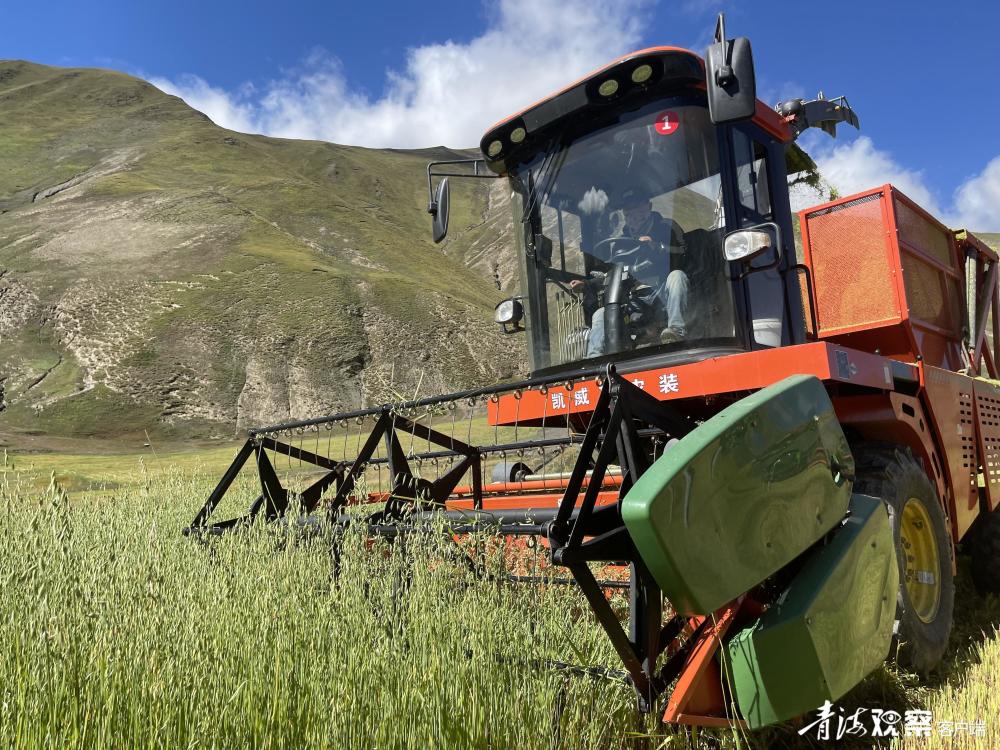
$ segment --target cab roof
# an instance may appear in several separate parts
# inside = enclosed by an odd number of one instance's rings
[[[488,129],[479,146],[491,170],[504,174],[508,163],[518,161],[517,156],[535,140],[532,136],[540,135],[556,124],[573,116],[603,109],[634,95],[659,90],[705,90],[705,64],[702,58],[692,51],[672,46],[657,46],[631,52],[588,74],[545,98],[498,122]],[[780,142],[790,142],[795,138],[783,117],[759,99],[752,121]]]

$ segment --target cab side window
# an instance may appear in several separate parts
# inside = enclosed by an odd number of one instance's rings
[[[761,144],[737,129],[734,133],[734,146],[737,175],[738,194],[741,210],[741,220],[744,225],[753,224],[772,219],[772,213],[766,148]]]
[[[740,227],[747,227],[773,221],[767,152],[767,147],[740,130],[733,129],[733,142],[737,182],[737,195]],[[774,268],[763,270],[777,257],[772,253],[766,253],[751,262],[751,266],[761,269],[747,278],[753,338],[756,345],[764,347],[778,347],[786,336],[784,330],[785,310],[783,284],[780,274]]]

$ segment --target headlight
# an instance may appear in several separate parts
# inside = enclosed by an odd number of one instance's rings
[[[500,324],[503,334],[509,334],[516,333],[526,330],[520,324],[524,315],[523,307],[518,298],[510,298],[499,303],[495,308],[494,318],[496,323]]]
[[[495,322],[501,325],[514,324],[520,321],[523,316],[523,308],[521,304],[518,300],[512,298],[503,301],[498,304],[495,309]]]
[[[743,230],[732,233],[725,238],[724,247],[724,254],[727,261],[734,261],[747,260],[772,247],[773,241],[770,233],[762,230]]]

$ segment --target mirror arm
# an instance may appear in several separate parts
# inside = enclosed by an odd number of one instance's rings
[[[438,209],[437,203],[434,198],[433,183],[433,178],[438,177],[470,178],[477,179],[499,179],[503,175],[480,172],[481,168],[485,170],[486,163],[484,159],[459,159],[455,160],[443,160],[429,162],[427,166],[427,186],[429,199],[428,204],[428,213],[435,217]],[[439,167],[455,167],[461,165],[472,165],[473,173],[465,173],[450,171],[441,171],[434,168]]]
[[[775,252],[775,257],[774,261],[763,266],[756,267],[749,264],[742,264],[746,267],[735,279],[740,281],[755,273],[771,270],[777,268],[780,264],[783,253],[780,244],[774,248]]]

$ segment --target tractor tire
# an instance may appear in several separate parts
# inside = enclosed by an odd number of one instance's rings
[[[900,584],[898,593],[892,652],[900,665],[922,674],[928,673],[939,663],[947,648],[953,621],[955,586],[951,564],[951,539],[935,487],[908,448],[887,444],[864,443],[855,447],[856,475],[854,492],[879,498],[886,504],[897,552]]]
[[[992,512],[980,515],[968,537],[968,542],[963,545],[971,555],[973,581],[980,594],[1000,593],[1000,507]]]

